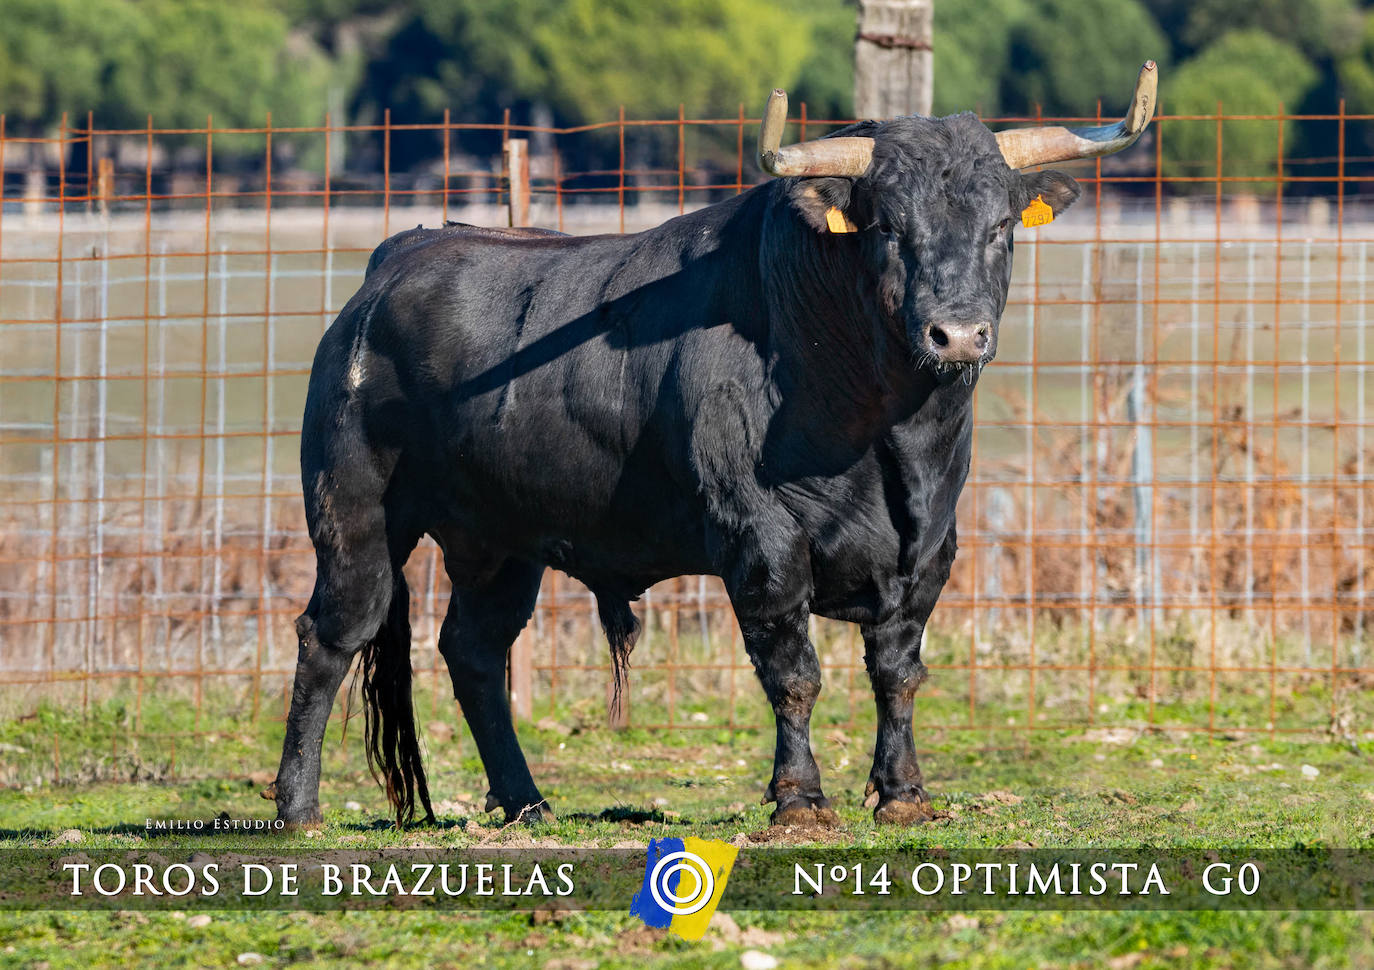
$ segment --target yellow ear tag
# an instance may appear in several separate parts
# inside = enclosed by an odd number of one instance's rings
[[[1021,221],[1024,226],[1030,228],[1047,224],[1054,220],[1053,208],[1044,202],[1041,196],[1037,195],[1034,200],[1021,212]]]
[[[826,215],[827,226],[830,232],[840,234],[856,232],[857,228],[838,207],[832,206],[827,210]]]

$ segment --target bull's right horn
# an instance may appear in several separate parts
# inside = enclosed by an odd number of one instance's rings
[[[787,119],[788,103],[786,92],[775,88],[768,99],[760,131],[758,150],[759,165],[762,170],[773,176],[832,176],[857,177],[866,174],[872,159],[874,139],[866,137],[835,137],[804,142],[784,147],[780,146],[782,132]]]
[[[1151,60],[1145,62],[1139,73],[1129,110],[1122,120],[1112,125],[1071,129],[1059,126],[1012,129],[996,132],[996,139],[1007,165],[1014,170],[1036,165],[1101,156],[1120,151],[1135,142],[1153,117],[1157,90],[1158,74],[1156,63]]]

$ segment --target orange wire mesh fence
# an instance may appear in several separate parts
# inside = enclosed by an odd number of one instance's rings
[[[1205,732],[1374,736],[1374,651],[1367,642],[1374,574],[1369,383],[1370,159],[1346,154],[1347,132],[1372,120],[1341,111],[1330,116],[1161,116],[1142,145],[1114,161],[1069,165],[1086,190],[1082,203],[1052,226],[1023,232],[998,355],[977,390],[974,468],[960,506],[960,558],[926,636],[931,679],[918,699],[918,731],[963,730],[991,740],[1043,730],[1166,728]],[[117,702],[128,741],[176,746],[147,721],[152,705],[176,702],[190,711],[189,736],[284,715],[297,650],[292,625],[312,589],[313,559],[302,516],[296,452],[309,364],[320,334],[360,282],[369,251],[389,232],[448,219],[498,225],[512,217],[577,232],[635,230],[747,187],[759,178],[747,156],[754,120],[625,121],[571,130],[452,124],[346,127],[111,131],[65,123],[51,139],[0,136],[0,170],[9,171],[0,218],[0,718],[29,718],[45,704],[98,712]],[[638,605],[647,627],[633,658],[628,722],[649,727],[759,727],[771,721],[717,580],[691,576],[654,587]],[[511,685],[518,717],[578,709],[604,719],[609,665],[589,593],[552,571],[512,660]],[[812,629],[827,679],[817,721],[850,725],[872,717],[860,640],[854,627],[818,620]],[[437,548],[426,543],[409,562],[417,680],[436,711],[448,680],[434,646],[448,591]],[[401,130],[442,145],[441,160],[420,170],[392,171],[391,142]],[[1306,125],[1325,131],[1337,154],[1306,166],[1284,159],[1284,141]],[[619,168],[574,172],[563,161],[580,138],[614,139]],[[343,136],[374,140],[379,172],[344,176],[334,162]],[[1276,161],[1248,165],[1226,150],[1234,131],[1272,134]],[[1168,140],[1201,129],[1215,149],[1195,165],[1165,163]],[[453,150],[456,138],[476,131],[501,140],[487,158]],[[259,153],[255,166],[218,167],[236,144]],[[802,118],[802,138],[834,126]]]

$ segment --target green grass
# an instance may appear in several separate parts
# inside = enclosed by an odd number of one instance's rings
[[[586,912],[542,922],[529,915],[216,913],[207,926],[191,926],[183,914],[65,913],[0,914],[0,966],[235,966],[239,953],[260,953],[270,966],[529,966],[568,970],[605,966],[739,967],[743,950],[760,949],[792,967],[954,966],[975,968],[1364,967],[1374,964],[1374,917],[1366,913],[976,913],[732,913],[733,923],[719,917],[704,942],[693,945],[645,928],[625,912]],[[871,730],[818,727],[814,747],[844,825],[818,844],[878,848],[1217,846],[1286,847],[1298,844],[1374,848],[1374,762],[1350,745],[1096,730],[1007,736],[999,747],[980,746],[961,731],[922,735],[923,765],[941,821],[912,829],[876,829],[860,799],[871,756]],[[593,726],[584,712],[567,709],[519,730],[537,780],[561,817],[535,830],[507,829],[478,810],[486,784],[470,738],[461,730],[444,742],[438,720],[428,729],[429,766],[441,827],[398,832],[387,823],[385,800],[365,772],[355,725],[344,742],[335,723],[327,741],[322,798],[327,822],[322,834],[283,836],[287,845],[344,847],[518,845],[643,846],[649,838],[670,835],[730,839],[743,833],[765,838],[769,808],[757,804],[771,761],[772,732],[704,730],[610,732]],[[264,719],[202,741],[180,764],[196,768],[196,780],[161,779],[130,744],[120,768],[144,780],[31,785],[0,791],[0,848],[44,845],[69,828],[82,832],[82,847],[169,848],[180,843],[145,831],[147,818],[271,817],[272,809],[248,774],[272,770],[279,754],[281,724]],[[67,752],[103,750],[122,723],[119,707],[106,705],[84,719],[46,707],[27,720],[0,725],[0,740],[14,749],[57,738]],[[145,708],[145,731],[184,731],[191,707],[170,702]],[[254,842],[239,835],[214,839],[216,849]],[[986,797],[1006,791],[1022,800]]]
[[[763,950],[779,959],[783,968],[940,967],[1018,970],[1029,968],[1132,968],[1191,967],[1360,968],[1369,966],[1371,919],[1363,914],[1322,915],[1271,913],[1132,916],[1128,914],[986,914],[958,919],[931,914],[748,914],[735,917],[741,931],[724,934],[713,928],[701,943],[689,943],[644,929],[626,915],[576,914],[556,923],[536,925],[527,916],[459,917],[424,914],[361,914],[217,917],[208,927],[194,929],[176,917],[104,914],[57,915],[0,930],[0,960],[20,967],[43,961],[52,969],[95,966],[234,967],[238,953],[263,953],[269,966],[530,967],[563,970],[657,966],[681,968],[739,968],[744,950]]]

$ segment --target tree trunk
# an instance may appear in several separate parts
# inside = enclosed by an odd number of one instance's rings
[[[858,118],[880,120],[910,114],[928,115],[931,111],[933,83],[932,25],[934,0],[860,0],[858,36],[855,43],[855,110]]]

